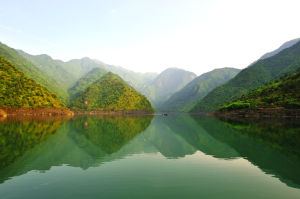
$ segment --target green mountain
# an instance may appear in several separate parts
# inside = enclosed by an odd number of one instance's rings
[[[99,79],[105,74],[108,72],[104,69],[100,68],[94,68],[84,76],[79,79],[72,88],[71,87],[68,91],[70,95],[70,98],[73,99],[79,94],[83,92],[84,92],[85,89],[93,83],[97,81]]]
[[[277,54],[271,57],[257,61],[256,63],[247,68],[243,70],[237,75],[232,79],[225,84],[220,86],[216,88],[212,91],[205,97],[196,104],[192,111],[198,112],[199,111],[205,111],[216,110],[220,106],[225,104],[245,94],[251,90],[257,89],[259,87],[273,80],[277,79],[287,73],[295,72],[300,66],[300,41],[291,47],[283,50]]]
[[[14,66],[8,61],[1,56],[0,57],[0,107],[23,107],[27,108],[44,107],[65,108],[64,104],[61,103],[57,97],[45,88],[33,80],[28,78]]]
[[[160,110],[167,111],[173,111],[186,112],[190,110],[195,104],[212,90],[218,86],[225,83],[237,75],[240,70],[233,68],[222,68],[220,69],[216,69],[212,71],[203,74],[194,79],[179,91],[174,94],[164,103],[159,107]]]
[[[9,61],[17,68],[21,71],[29,78],[34,80],[45,87],[50,91],[54,93],[65,103],[68,101],[68,96],[67,91],[63,89],[59,83],[58,83],[52,78],[38,68],[31,62],[26,59],[22,56],[14,49],[7,46],[1,43],[0,44],[0,55],[4,58]]]
[[[88,87],[82,94],[75,98],[72,104],[73,109],[78,110],[78,109],[89,110],[94,110],[115,111],[124,110],[128,111],[133,110],[150,111],[154,111],[150,103],[145,96],[140,94],[131,87],[123,80],[118,76],[110,72],[109,72]]]
[[[245,95],[237,99],[232,102],[221,107],[221,110],[226,110],[249,109],[266,108],[275,107],[296,108],[300,108],[300,69],[295,72],[284,76],[278,80],[270,83],[257,89],[252,91]]]
[[[194,73],[186,71],[181,69],[173,68],[169,68],[160,73],[151,83],[143,88],[141,92],[148,97],[148,98],[156,108],[159,108],[162,103],[163,103],[170,98],[173,94],[181,89],[185,86],[197,76]]]

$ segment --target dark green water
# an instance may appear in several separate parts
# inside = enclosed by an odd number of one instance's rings
[[[52,120],[44,121],[0,121],[0,198],[44,199],[69,198],[173,198],[222,198],[253,199],[300,198],[300,125],[295,122],[291,123],[279,122],[226,122],[203,116],[177,115],[170,115],[166,117],[162,116],[132,117],[85,117],[74,118],[67,121]]]

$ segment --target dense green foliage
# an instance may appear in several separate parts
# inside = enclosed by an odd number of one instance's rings
[[[220,106],[225,104],[245,94],[251,90],[257,89],[259,87],[273,80],[277,79],[285,74],[293,72],[299,68],[300,68],[300,42],[291,47],[283,50],[277,54],[273,56],[266,59],[260,60],[254,64],[247,68],[243,70],[234,78],[225,84],[216,88],[212,91],[205,97],[196,104],[192,111],[205,111],[216,110]]]
[[[26,59],[22,56],[15,50],[1,43],[0,44],[0,55],[4,58],[9,61],[21,71],[29,78],[34,80],[45,87],[50,91],[56,94],[60,100],[61,100],[65,103],[68,102],[68,95],[66,90],[52,78],[38,68],[31,62]]]
[[[105,74],[107,73],[107,71],[101,68],[94,68],[84,76],[79,79],[72,88],[71,87],[68,91],[70,95],[70,98],[73,99],[80,94],[83,93],[86,88],[99,79]]]
[[[171,95],[178,91],[186,85],[196,77],[194,73],[186,71],[181,69],[173,68],[169,68],[164,71],[157,76],[152,82],[143,89],[142,89],[141,93],[145,95],[151,102],[156,108],[159,108],[161,104],[168,100]]]
[[[72,104],[72,109],[95,110],[102,110],[113,111],[124,110],[128,111],[131,110],[152,111],[153,109],[150,103],[145,96],[140,94],[131,87],[118,76],[110,72],[89,86],[82,94],[75,98]]]
[[[184,87],[179,91],[174,94],[164,103],[159,107],[160,110],[167,111],[173,111],[186,112],[190,110],[194,105],[208,93],[219,85],[223,84],[234,77],[240,70],[232,68],[223,68],[219,69],[216,69],[207,73],[202,74],[193,80]]]
[[[14,66],[0,55],[0,106],[19,107],[50,107],[61,108],[65,107],[55,95],[50,92],[45,88],[33,80],[28,78]]]
[[[300,108],[300,70],[298,70],[291,74],[286,75],[279,79],[259,88],[259,89],[254,90],[232,102],[221,107],[220,109],[223,110],[247,109],[250,108],[257,109],[255,108],[275,107],[296,108]]]

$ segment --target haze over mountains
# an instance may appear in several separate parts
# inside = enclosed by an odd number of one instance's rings
[[[168,111],[172,111],[187,112],[202,98],[213,89],[218,86],[226,82],[234,77],[240,70],[233,68],[222,68],[220,69],[216,69],[210,72],[202,74],[194,79],[184,87],[177,92],[172,95],[169,99],[160,105],[160,110]]]
[[[173,68],[169,68],[160,73],[150,84],[146,85],[145,86],[141,92],[147,96],[150,100],[154,106],[158,108],[159,106],[171,97],[171,95],[183,88],[183,87],[191,81],[196,77],[196,74],[181,69]]]
[[[66,89],[68,89],[74,86],[75,82],[84,76],[94,68],[100,68],[104,70],[112,72],[120,76],[132,86],[137,89],[143,87],[145,83],[151,81],[157,75],[154,73],[138,73],[116,66],[106,64],[102,62],[85,57],[81,59],[73,59],[69,61],[65,62],[58,60],[53,60],[50,56],[46,55],[31,55],[20,50],[18,52],[29,60],[42,70],[46,72]]]
[[[97,92],[90,92],[91,88],[104,77],[109,73],[113,77],[117,77],[112,82],[119,78],[125,88],[132,89],[135,96],[145,95],[157,111],[172,111],[187,112],[191,111],[199,112],[216,110],[221,106],[245,94],[250,91],[278,78],[287,73],[292,73],[300,67],[300,39],[295,39],[285,43],[277,49],[264,55],[248,67],[243,70],[232,68],[222,68],[213,70],[198,76],[192,72],[177,68],[168,68],[159,74],[153,73],[137,73],[118,66],[111,65],[85,57],[81,59],[73,59],[66,62],[59,60],[52,59],[49,55],[31,55],[21,50],[16,50],[0,43],[0,55],[25,74],[26,77],[30,78],[43,86],[58,97],[66,106],[71,107],[75,100],[89,93],[89,99],[100,99]],[[120,97],[113,89],[118,89],[112,83],[107,92]],[[98,88],[102,91],[101,84],[98,83]],[[107,108],[102,107],[104,111]],[[151,107],[148,103],[146,106]],[[118,110],[115,106],[113,109]],[[125,106],[123,110],[127,110]]]

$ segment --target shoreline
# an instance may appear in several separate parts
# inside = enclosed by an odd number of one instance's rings
[[[283,118],[300,119],[300,109],[287,109],[283,107],[276,107],[274,108],[268,108],[250,109],[242,110],[244,109],[236,110],[224,110],[220,111],[220,110],[207,113],[207,115],[216,117],[221,118],[258,118],[256,119],[263,118],[263,119],[270,118]]]
[[[156,113],[153,111],[140,111],[136,110],[132,111],[111,111],[93,110],[73,110],[74,115],[151,115]]]
[[[84,115],[88,116],[99,115],[114,115],[118,116],[127,115],[152,115],[156,113],[153,111],[136,111],[138,110],[132,111],[110,111],[88,110],[90,111],[84,110],[72,110],[60,108],[26,108],[4,107],[0,107],[0,119],[9,118],[16,118],[20,119],[37,118],[37,119],[41,118],[45,119],[46,118],[53,117],[70,118],[74,116],[80,115],[80,116]]]
[[[74,115],[74,113],[68,109],[60,108],[25,108],[7,107],[0,107],[0,118],[12,117],[16,117],[39,116],[70,116]]]

